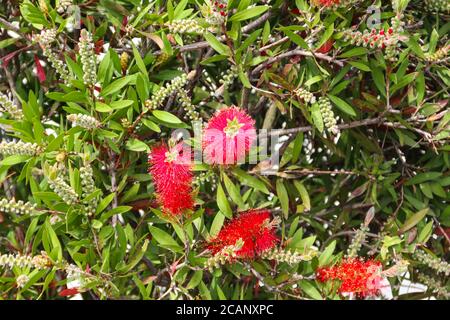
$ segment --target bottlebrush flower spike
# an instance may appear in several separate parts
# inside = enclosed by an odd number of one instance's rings
[[[269,210],[251,210],[242,213],[223,227],[217,236],[208,242],[207,248],[215,255],[227,247],[233,246],[242,241],[241,245],[234,253],[236,258],[252,259],[262,254],[262,253],[275,247],[279,240],[275,234],[275,227],[278,222],[277,220],[270,221],[271,216]]]
[[[231,106],[220,110],[209,120],[204,131],[203,138],[203,150],[205,154],[206,162],[210,164],[234,164],[242,162],[249,151],[256,138],[256,132],[253,119],[243,110],[235,106]]]
[[[341,293],[354,293],[359,297],[377,296],[380,292],[382,279],[382,267],[380,261],[368,260],[367,261],[357,258],[347,258],[337,265],[325,268],[321,268],[317,270],[317,279],[322,282],[333,280],[339,280],[341,283],[338,291]]]
[[[183,148],[182,144],[178,144],[169,149],[164,143],[153,148],[149,155],[149,162],[150,166],[149,171],[153,177],[158,200],[165,212],[174,215],[180,215],[186,210],[192,210],[194,203],[192,196],[192,179],[190,154],[183,152]]]

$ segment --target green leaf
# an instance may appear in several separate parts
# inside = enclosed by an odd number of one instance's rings
[[[221,185],[222,184],[218,184],[216,197],[218,206],[220,210],[227,218],[231,219],[233,215],[232,212],[230,205],[223,189]]]
[[[215,216],[213,221],[209,232],[211,237],[215,237],[218,234],[222,227],[225,219],[225,216],[219,211]]]
[[[418,74],[419,73],[415,72],[410,74],[409,74],[402,77],[399,82],[391,87],[391,95],[395,93],[398,90],[406,86],[412,82],[417,78]]]
[[[111,193],[103,199],[101,201],[97,207],[96,212],[96,214],[98,214],[102,212],[111,202],[113,199],[115,195],[115,193]]]
[[[0,161],[0,166],[10,166],[27,161],[29,158],[30,160],[30,156],[24,155],[13,155],[9,156]]]
[[[179,119],[179,118],[172,114],[166,111],[160,110],[155,110],[151,113],[158,119],[165,122],[175,124],[179,124],[183,122]]]
[[[301,288],[307,295],[316,300],[323,300],[323,298],[320,293],[317,289],[311,282],[304,280],[303,280],[299,282],[299,284]]]
[[[334,25],[332,22],[326,29],[321,38],[319,42],[316,46],[316,48],[320,48],[333,34],[334,30]]]
[[[124,87],[133,79],[134,79],[134,76],[127,76],[116,80],[107,86],[106,88],[102,89],[101,94],[102,96],[106,96],[111,95],[122,89]]]
[[[299,192],[301,198],[306,211],[310,211],[311,207],[310,198],[308,193],[306,189],[302,183],[298,180],[294,180],[294,185]]]
[[[279,198],[282,210],[283,213],[285,218],[287,218],[289,213],[289,199],[286,187],[285,186],[282,179],[277,179],[276,183],[276,187],[277,197]]]
[[[231,22],[238,21],[242,21],[256,17],[262,14],[268,10],[270,6],[253,6],[255,7],[248,8],[233,15],[229,20]]]
[[[143,75],[148,79],[148,75],[146,67],[144,62],[141,57],[139,52],[136,48],[134,44],[131,42],[132,44],[133,52],[136,63],[138,67],[142,74]]]
[[[177,251],[181,251],[182,249],[180,245],[166,232],[154,226],[149,226],[149,230],[152,235],[157,242],[162,246],[170,250]]]
[[[327,265],[332,260],[332,256],[336,246],[336,240],[334,240],[328,245],[322,253],[319,258],[319,267],[321,267]]]
[[[190,290],[195,288],[199,285],[202,280],[203,276],[203,272],[202,270],[199,270],[195,271],[188,284],[186,287],[187,290]]]
[[[349,61],[348,63],[353,66],[363,71],[369,72],[371,71],[370,67],[363,63],[359,61]]]
[[[225,45],[220,42],[214,35],[209,32],[206,32],[204,36],[206,40],[215,51],[222,55],[229,56],[229,48]]]
[[[419,211],[405,221],[405,222],[400,229],[399,228],[398,234],[401,234],[407,231],[412,228],[416,225],[426,216],[429,211],[429,208],[425,208],[425,209]]]
[[[137,139],[129,139],[126,144],[126,148],[131,151],[138,152],[140,152],[149,151],[150,149],[147,144]]]
[[[433,181],[442,176],[442,173],[438,172],[426,172],[424,173],[420,173],[415,176],[407,181],[405,184],[406,186],[418,184],[428,181]]]
[[[149,242],[150,241],[146,239],[141,247],[137,247],[138,249],[137,251],[128,263],[128,264],[119,270],[120,272],[125,273],[129,272],[131,270],[141,261],[144,256],[144,255],[147,250]]]
[[[145,118],[144,118],[141,120],[144,125],[150,129],[156,132],[160,133],[161,131],[161,129],[157,124],[150,120]]]
[[[343,58],[349,58],[355,56],[363,55],[367,54],[368,50],[366,48],[362,47],[358,47],[349,50],[338,56],[338,57]]]
[[[318,103],[314,103],[311,108],[311,115],[313,122],[314,126],[316,127],[319,132],[323,132],[324,128],[324,124],[320,109]]]
[[[223,179],[225,186],[226,189],[230,197],[233,201],[235,203],[239,206],[240,209],[242,209],[246,206],[241,196],[240,192],[239,187],[236,186],[226,174],[227,173],[223,173]]]
[[[353,117],[356,117],[356,113],[354,109],[346,102],[338,97],[331,95],[327,95],[330,99],[340,110],[349,115]]]
[[[287,30],[283,30],[283,31],[286,35],[292,41],[300,47],[304,49],[309,50],[309,47],[305,40],[300,36],[296,34],[291,31]]]
[[[266,186],[262,181],[257,178],[253,176],[252,176],[241,169],[240,168],[236,168],[232,171],[238,179],[245,185],[249,186],[262,192],[266,194],[270,193]]]

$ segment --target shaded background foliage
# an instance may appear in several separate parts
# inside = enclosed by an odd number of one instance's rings
[[[1,298],[52,299],[82,291],[83,298],[182,299],[310,299],[341,298],[332,288],[313,279],[317,266],[332,265],[345,255],[356,235],[363,235],[359,256],[379,259],[387,269],[400,261],[408,261],[408,271],[389,278],[394,298],[447,297],[448,271],[437,268],[448,260],[450,216],[449,196],[448,29],[448,8],[443,1],[342,1],[340,6],[328,8],[323,1],[229,1],[222,16],[212,16],[204,1],[79,1],[79,11],[63,7],[64,1],[35,1],[1,1],[0,12],[1,91],[23,110],[23,118],[5,110],[0,121],[2,141],[20,141],[37,144],[23,146],[21,151],[2,152],[0,167],[1,197],[11,205],[0,210],[0,252],[48,256],[50,266],[38,269],[18,265],[1,269],[0,286]],[[257,128],[275,129],[284,139],[280,149],[281,162],[278,172],[266,176],[262,170],[268,162],[222,168],[199,165],[195,167],[196,207],[192,214],[173,221],[162,214],[155,198],[151,176],[147,172],[148,147],[168,139],[173,128],[191,128],[191,119],[208,120],[217,108],[234,104],[244,109],[255,119]],[[208,257],[204,244],[232,216],[249,208],[267,208],[283,220],[277,230],[284,248],[302,253],[315,248],[319,253],[311,260],[292,264],[262,260],[236,262],[211,271],[203,266]],[[345,30],[367,30],[367,8],[373,4],[380,8],[381,29],[400,35],[393,58],[382,48],[372,47],[345,40]],[[82,55],[80,28],[90,31],[96,57],[93,82],[87,78],[86,62],[94,56]],[[325,111],[301,90],[330,100],[339,133],[328,130]],[[404,277],[427,286],[422,294],[398,294]],[[57,29],[48,53],[36,37],[43,29]],[[68,82],[51,61],[52,57],[61,60],[68,71]],[[189,73],[181,87],[169,81]],[[368,230],[358,231],[366,218]],[[22,149],[37,151],[26,156]],[[404,26],[392,26],[400,20]],[[168,85],[167,92],[158,91]]]

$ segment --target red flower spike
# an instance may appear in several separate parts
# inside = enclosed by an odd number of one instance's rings
[[[149,155],[149,162],[150,166],[149,171],[153,177],[158,201],[163,208],[164,212],[173,215],[181,215],[184,211],[193,209],[194,201],[192,197],[192,178],[190,153],[184,152],[182,144],[178,144],[169,150],[166,145],[160,145],[153,148]]]
[[[356,258],[348,258],[343,260],[340,264],[331,267],[318,269],[316,273],[318,281],[324,282],[332,280],[337,280],[341,282],[340,286],[338,290],[341,293],[355,293],[358,297],[377,296],[380,292],[382,278],[381,273],[382,267],[380,261],[358,259]]]
[[[256,140],[256,130],[254,124],[254,120],[243,110],[235,106],[220,109],[209,121],[206,126],[204,131],[202,144],[205,155],[206,162],[210,164],[235,164],[244,160],[251,147],[252,143]]]
[[[236,218],[235,218],[222,228],[218,235],[208,243],[207,247],[214,255],[226,247],[235,245],[239,239],[242,239],[243,245],[236,253],[236,258],[253,259],[265,251],[273,248],[279,241],[275,234],[275,226],[270,223],[270,212],[267,210],[249,210],[249,211],[242,213]]]

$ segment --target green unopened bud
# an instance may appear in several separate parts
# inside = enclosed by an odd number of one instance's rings
[[[73,188],[66,183],[61,177],[57,177],[53,179],[49,178],[49,183],[50,189],[52,189],[63,201],[69,205],[70,205],[74,204],[78,202],[78,195]]]
[[[328,98],[324,97],[320,97],[318,103],[325,127],[329,133],[330,132],[333,135],[338,135],[339,133],[339,129],[337,126],[337,122],[335,118],[331,103]]]
[[[92,37],[90,33],[86,29],[82,29],[80,34],[79,45],[79,50],[83,73],[83,80],[86,85],[91,86],[95,84],[96,80],[96,56],[94,50],[94,45]]]
[[[0,94],[0,112],[4,112],[9,114],[13,119],[18,120],[22,120],[23,118],[23,114],[22,110],[11,101],[5,94],[1,93]]]
[[[73,126],[79,126],[86,129],[91,130],[92,130],[101,126],[101,123],[97,120],[94,117],[83,114],[71,114],[67,116],[67,119],[75,125]]]
[[[1,154],[5,156],[16,155],[20,155],[35,156],[41,153],[42,149],[38,144],[34,143],[28,143],[21,141],[14,141],[6,142],[8,141],[3,141],[1,142],[0,143],[0,154]]]
[[[17,214],[21,215],[26,214],[30,214],[34,212],[36,208],[36,204],[32,204],[29,202],[25,202],[21,200],[17,201],[14,199],[9,200],[4,198],[0,200],[0,212]]]

